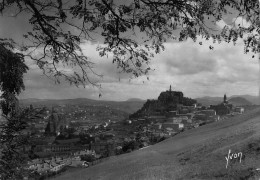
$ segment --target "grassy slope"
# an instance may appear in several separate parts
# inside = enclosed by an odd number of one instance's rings
[[[69,173],[65,173],[55,178],[58,180],[65,180],[70,179],[85,180],[89,179],[93,180],[100,179],[124,179],[128,180],[133,179],[217,179],[245,179],[258,177],[257,172],[250,169],[260,168],[260,109],[256,109],[245,114],[223,121],[214,123],[190,130],[150,147],[127,154],[121,155],[116,157],[112,157],[108,160],[102,163],[87,169],[80,169]],[[225,168],[226,162],[225,156],[227,156],[229,148],[234,152],[242,152],[245,156],[241,164],[237,162],[230,165],[227,169]]]

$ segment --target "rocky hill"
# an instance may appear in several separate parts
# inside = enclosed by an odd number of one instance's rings
[[[184,97],[183,93],[179,91],[172,91],[170,87],[170,90],[164,91],[166,92],[161,92],[157,100],[147,100],[143,107],[133,114],[129,116],[131,117],[129,118],[135,118],[142,117],[150,115],[156,115],[160,114],[162,115],[169,111],[179,110],[178,109],[178,107],[181,105],[187,106],[191,106],[196,103],[196,100],[190,98]]]

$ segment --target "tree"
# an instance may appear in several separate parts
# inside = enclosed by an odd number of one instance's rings
[[[30,18],[28,20],[32,26],[33,31],[29,32],[23,36],[27,39],[27,44],[19,48],[36,61],[38,66],[46,74],[55,78],[58,83],[61,77],[76,85],[82,84],[83,86],[87,82],[98,85],[89,78],[91,73],[98,75],[93,69],[94,64],[90,60],[87,55],[83,54],[80,44],[84,41],[89,41],[102,40],[104,45],[97,47],[100,56],[113,55],[113,62],[124,72],[131,73],[136,77],[146,74],[152,69],[148,66],[154,53],[158,53],[164,49],[163,43],[170,39],[182,41],[190,38],[196,41],[198,34],[206,39],[213,38],[214,42],[218,41],[235,42],[246,33],[252,34],[246,37],[245,44],[245,52],[249,52],[250,47],[253,52],[258,52],[258,36],[253,33],[259,30],[259,7],[258,0],[246,1],[248,0],[139,0],[120,1],[112,0],[79,0],[71,2],[67,2],[60,0],[8,0],[0,2],[0,11],[3,14],[15,14],[16,17],[22,13],[27,13]],[[224,15],[232,13],[234,17],[243,17],[252,24],[248,27],[243,27],[241,23],[238,28],[234,23],[220,30],[216,30],[214,25],[217,21],[221,20]],[[68,66],[74,70],[74,73],[67,73],[60,70],[59,65]],[[35,50],[40,53],[34,54]]]
[[[23,110],[19,108],[17,96],[24,88],[23,77],[24,73],[26,73],[28,69],[24,62],[24,57],[22,54],[13,52],[14,47],[12,41],[8,41],[5,39],[0,39],[0,92],[2,92],[0,99],[0,106],[3,112],[3,117],[8,121],[4,126],[0,128],[0,169],[1,179],[21,179],[26,172],[24,168],[22,168],[27,159],[26,155],[22,152],[22,148],[30,142],[27,135],[22,132],[27,126],[27,121],[33,118],[42,112],[35,112],[28,108]]]
[[[19,112],[18,107],[18,101],[16,97],[21,91],[24,87],[23,80],[23,74],[27,71],[28,67],[24,63],[23,55],[12,51],[13,47],[11,43],[5,41],[5,39],[0,39],[0,91],[2,91],[1,99],[0,103],[4,118],[7,119],[7,124],[1,128],[0,139],[0,153],[0,170],[1,178],[5,179],[14,178],[20,178],[22,173],[21,165],[24,160],[24,156],[23,158],[18,151],[26,142],[26,137],[21,135],[19,132],[25,128],[25,118],[26,120],[25,112]]]

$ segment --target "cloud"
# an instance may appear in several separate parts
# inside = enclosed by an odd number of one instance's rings
[[[198,38],[198,41],[195,43],[191,40],[179,43],[174,42],[165,44],[165,51],[155,56],[151,63],[151,67],[156,70],[150,72],[148,81],[145,75],[136,79],[129,79],[129,75],[119,73],[116,67],[112,62],[111,57],[101,58],[96,51],[96,44],[84,44],[84,52],[89,56],[91,60],[95,62],[96,72],[103,74],[103,78],[99,80],[102,88],[98,89],[91,86],[84,88],[77,88],[66,83],[56,85],[50,80],[42,75],[42,72],[37,69],[31,69],[25,77],[26,90],[21,96],[21,98],[35,97],[36,98],[72,98],[83,97],[97,99],[100,92],[102,93],[101,99],[108,100],[125,100],[134,97],[145,99],[150,99],[157,98],[161,91],[165,91],[171,84],[173,89],[184,92],[185,96],[192,97],[198,97],[207,95],[214,96],[222,96],[225,92],[229,95],[238,94],[251,94],[256,95],[258,91],[258,64],[257,59],[251,59],[252,54],[244,54],[242,40],[239,40],[236,46],[227,43],[213,44],[211,40],[207,41]],[[209,45],[214,45],[214,50],[209,50]],[[204,45],[199,45],[200,40]]]
[[[233,17],[232,22],[235,23],[235,24],[238,29],[239,25],[241,27],[247,28],[252,24],[250,22],[246,21],[247,20],[240,16],[236,18],[234,18]]]
[[[231,26],[227,24],[224,20],[221,20],[216,22],[217,28],[218,26],[221,30],[222,29],[226,26],[231,27]]]
[[[214,71],[217,67],[217,63],[215,58],[210,56],[209,51],[207,51],[201,52],[200,48],[194,46],[193,42],[188,41],[180,44],[178,43],[170,43],[165,45],[167,50],[165,51],[168,51],[163,53],[157,57],[161,59],[165,62],[166,70],[170,73],[176,75],[176,74],[181,75],[190,75],[199,73],[203,72],[207,72]]]

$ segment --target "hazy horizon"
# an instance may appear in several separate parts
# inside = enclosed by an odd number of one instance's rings
[[[44,100],[65,100],[82,99],[87,99],[99,101],[115,101],[119,102],[122,101],[126,101],[134,99],[139,100],[146,101],[147,99],[138,98],[134,97],[122,100],[105,99],[99,99],[101,98],[94,99],[83,97],[76,97],[74,98],[45,98],[47,99],[43,98],[17,98],[20,100],[27,100],[31,99]],[[189,98],[197,99],[202,98],[210,97],[211,98],[221,98],[225,95],[223,93],[223,96],[208,96],[194,97],[196,98],[192,97],[187,97]],[[258,97],[257,95],[241,94],[243,95],[230,95],[226,96],[229,97],[227,98],[232,97],[247,96]],[[148,98],[151,99],[157,99],[159,95],[158,93],[158,96],[153,98]],[[184,96],[186,97],[188,96]]]

